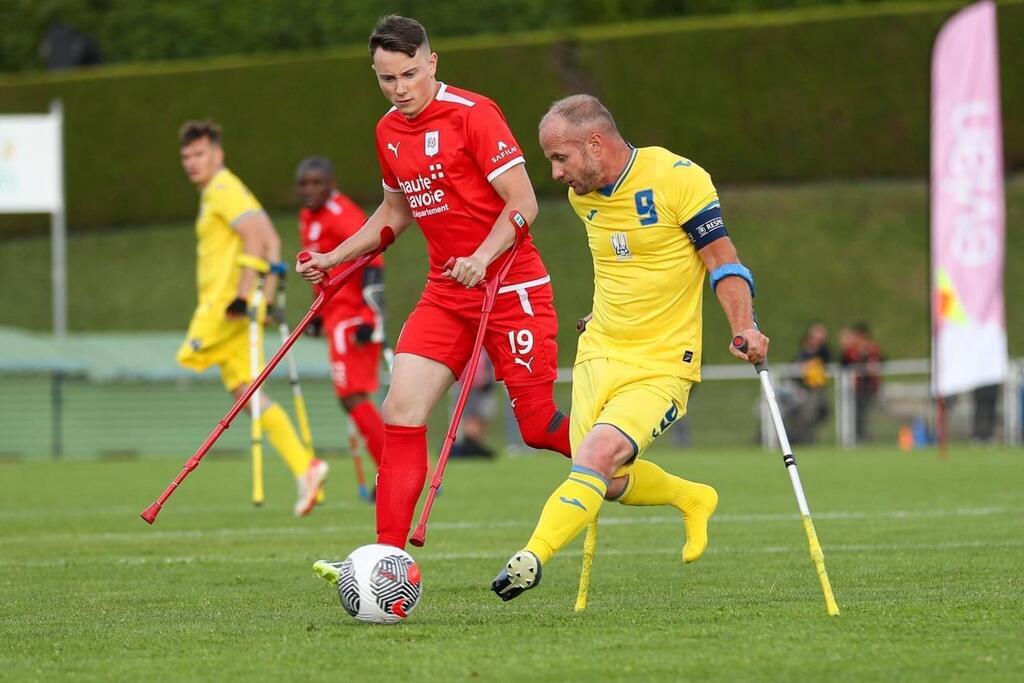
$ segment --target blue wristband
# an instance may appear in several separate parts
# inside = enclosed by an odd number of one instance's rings
[[[739,277],[746,281],[750,290],[752,298],[756,295],[753,275],[750,270],[741,264],[737,263],[728,263],[720,266],[712,271],[710,276],[712,289],[716,290],[718,283],[722,280],[729,277]]]

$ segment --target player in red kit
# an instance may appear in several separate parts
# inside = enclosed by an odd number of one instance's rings
[[[511,215],[516,211],[529,223],[537,216],[537,204],[520,147],[496,103],[481,95],[442,84],[435,79],[438,56],[431,52],[423,26],[411,19],[391,15],[380,20],[368,44],[379,86],[394,107],[377,123],[377,151],[383,178],[384,200],[358,233],[327,254],[319,253],[296,268],[307,280],[318,282],[325,271],[379,247],[382,227],[390,226],[398,236],[415,220],[426,238],[430,269],[422,295],[401,331],[396,348],[391,386],[382,406],[385,429],[385,447],[377,484],[377,542],[404,548],[427,471],[426,420],[431,410],[467,365],[479,324],[484,293],[476,284],[496,275],[516,237]],[[568,419],[555,406],[552,387],[557,374],[557,325],[550,279],[535,246],[527,233],[496,297],[483,343],[499,378],[506,384],[525,443],[569,456]],[[335,564],[321,561],[315,568],[326,578],[337,578]]]
[[[311,327],[315,334],[324,334],[328,340],[332,377],[336,393],[345,411],[351,416],[376,464],[380,466],[384,442],[384,423],[370,398],[379,388],[378,372],[384,341],[383,259],[379,256],[349,280],[326,305],[320,317]],[[324,157],[314,156],[303,160],[296,170],[296,186],[303,205],[299,215],[301,245],[303,249],[316,252],[330,251],[357,232],[366,220],[366,215],[359,206],[337,190],[333,164]]]

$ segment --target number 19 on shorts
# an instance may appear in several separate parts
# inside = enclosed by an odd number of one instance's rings
[[[515,355],[521,355],[528,354],[533,348],[534,343],[532,331],[526,329],[510,330],[507,334],[512,353]]]

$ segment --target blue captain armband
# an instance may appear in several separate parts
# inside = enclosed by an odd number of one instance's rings
[[[701,210],[689,220],[682,224],[682,228],[698,251],[718,239],[729,236],[724,224],[719,202],[716,200]]]
[[[711,273],[711,285],[713,290],[716,290],[718,283],[724,279],[730,277],[739,277],[746,281],[750,290],[752,297],[756,296],[754,280],[753,276],[750,270],[741,264],[737,263],[728,263],[715,268]]]

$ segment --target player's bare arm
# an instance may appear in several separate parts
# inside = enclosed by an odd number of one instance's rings
[[[380,245],[380,234],[383,227],[391,226],[396,238],[411,224],[413,217],[403,193],[385,191],[383,200],[379,206],[358,231],[331,251],[326,253],[311,252],[312,258],[305,262],[297,263],[296,270],[304,279],[315,284],[323,278],[325,272],[341,263],[351,260],[374,250]]]
[[[266,212],[259,211],[243,215],[233,226],[242,239],[243,244],[242,249],[243,253],[273,263],[280,260],[280,240]],[[238,288],[237,299],[248,299],[257,276],[256,271],[243,267]],[[277,280],[276,275],[268,274],[265,280],[264,295],[267,302],[272,302]]]
[[[715,289],[716,294],[729,322],[733,335],[741,335],[748,341],[747,353],[741,352],[729,344],[730,352],[738,358],[753,363],[763,362],[768,353],[769,339],[757,330],[754,322],[751,286],[743,277],[731,276],[720,280]],[[698,252],[709,272],[715,272],[718,268],[731,264],[740,265],[740,261],[735,247],[730,238],[724,237],[712,242]]]
[[[518,210],[529,224],[533,223],[538,213],[538,205],[531,182],[523,164],[519,164],[496,177],[491,183],[497,193],[506,203],[488,235],[472,255],[462,257],[456,256],[455,262],[452,268],[444,271],[445,275],[469,287],[474,287],[484,278],[487,267],[515,242],[515,227],[508,219],[509,211]]]

